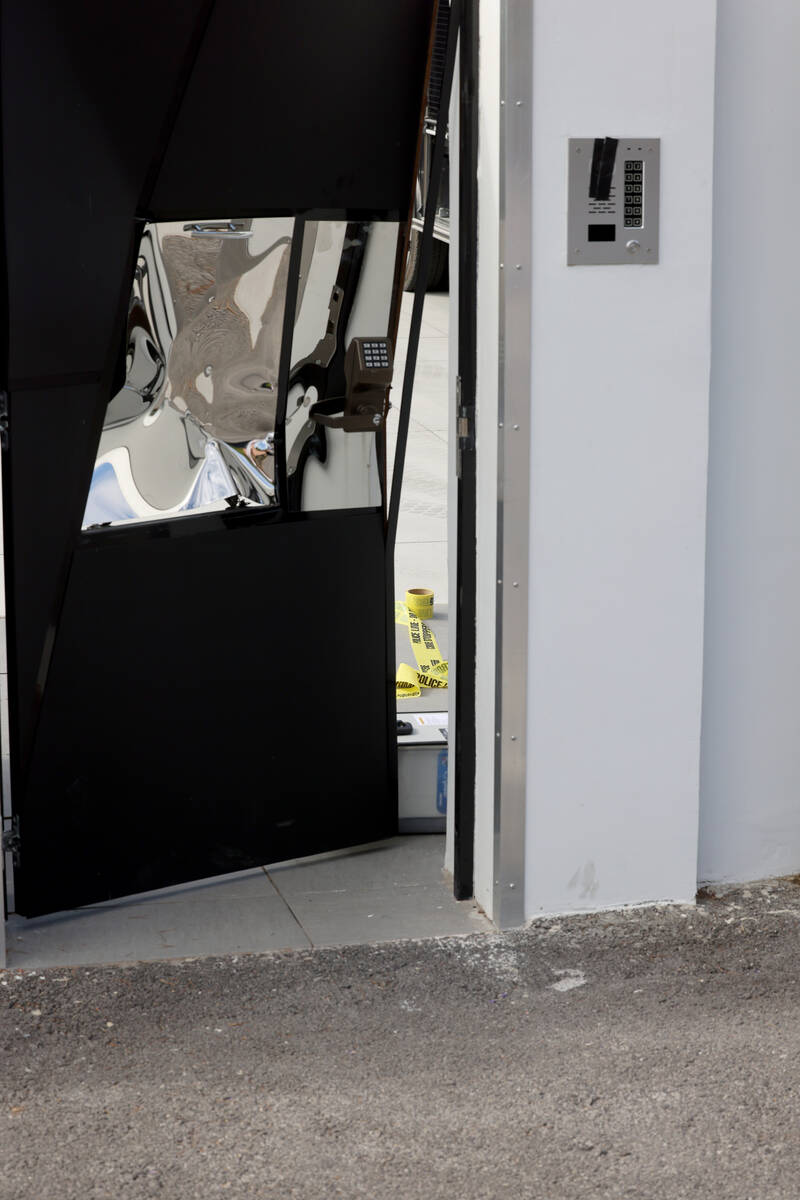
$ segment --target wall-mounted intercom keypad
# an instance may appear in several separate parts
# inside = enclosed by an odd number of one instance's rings
[[[568,227],[567,265],[653,264],[658,262],[658,227],[660,138],[569,138]]]

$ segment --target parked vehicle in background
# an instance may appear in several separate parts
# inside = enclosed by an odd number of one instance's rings
[[[440,102],[450,10],[449,0],[442,0],[438,13],[424,123],[424,132],[421,152],[404,285],[405,291],[415,291],[418,277],[421,239],[425,207],[427,201],[434,143],[440,114]],[[449,142],[446,142],[445,155],[434,220],[434,236],[431,265],[427,288],[431,290],[446,288],[448,283],[449,231]],[[447,123],[447,113],[441,117]]]

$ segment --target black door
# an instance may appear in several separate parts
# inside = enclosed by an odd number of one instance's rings
[[[12,792],[19,837],[15,882],[17,911],[31,915],[391,835],[396,827],[392,590],[387,531],[383,431],[435,0],[355,0],[287,5],[248,0],[138,5],[130,22],[106,5],[13,0],[2,7],[3,222],[5,243],[3,378],[9,419],[3,466],[11,701]]]

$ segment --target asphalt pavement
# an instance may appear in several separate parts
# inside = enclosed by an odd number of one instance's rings
[[[635,1198],[643,1200],[796,1200],[800,1187],[800,1017],[798,978],[800,885],[787,879],[704,897],[696,908],[657,908],[544,921],[518,932],[235,957],[0,973],[0,1037],[4,1049],[0,1093],[0,1197],[16,1200],[94,1200],[98,1198],[411,1198]]]

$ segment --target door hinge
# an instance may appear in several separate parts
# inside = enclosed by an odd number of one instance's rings
[[[459,376],[456,380],[456,397],[457,409],[456,430],[457,440],[456,445],[457,477],[461,478],[462,470],[463,452],[475,450],[475,405],[462,405],[461,400],[461,380]]]
[[[19,866],[19,856],[21,845],[21,840],[19,826],[19,817],[15,815],[11,820],[11,827],[2,833],[2,851],[12,853],[14,866]]]

